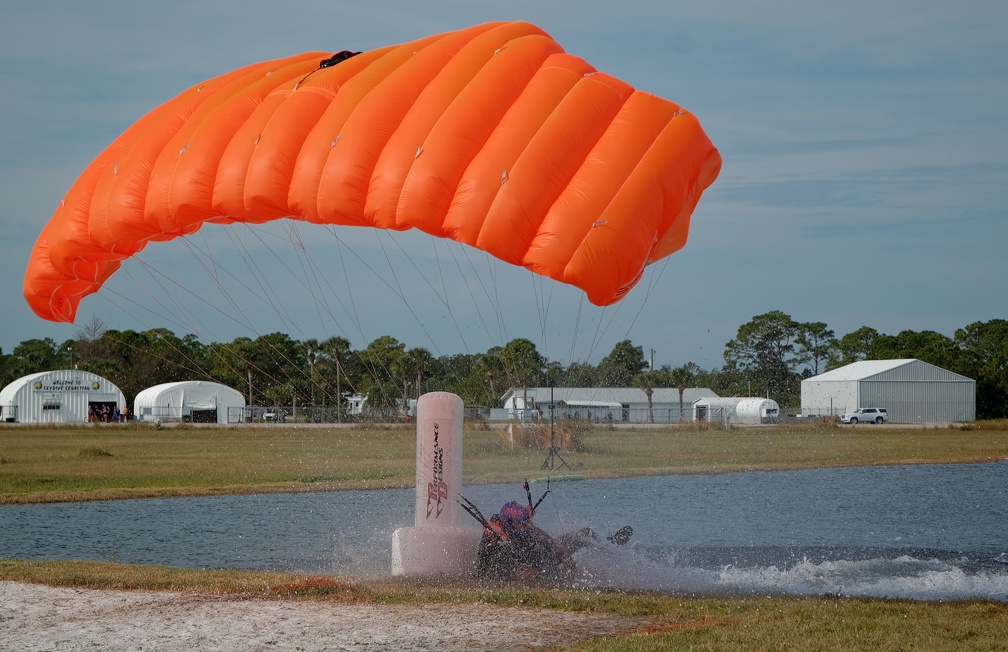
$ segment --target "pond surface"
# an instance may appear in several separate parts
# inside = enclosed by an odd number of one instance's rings
[[[1008,602],[1008,462],[973,464],[872,467],[554,482],[536,517],[537,524],[555,534],[586,526],[605,534],[629,523],[636,532],[626,547],[604,546],[579,552],[579,567],[587,585],[669,592],[856,595],[935,599],[988,598]],[[413,522],[413,490],[397,490],[133,500],[0,507],[0,558],[79,559],[200,568],[233,568],[324,573],[389,574],[392,531]],[[465,494],[490,515],[506,500],[525,498],[519,485],[489,485],[468,487]],[[544,482],[531,484],[534,498],[546,489]]]

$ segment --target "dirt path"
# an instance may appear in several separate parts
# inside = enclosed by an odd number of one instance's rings
[[[188,593],[96,590],[64,588],[0,581],[0,649],[24,651],[133,651],[184,652],[197,651],[242,652],[268,651],[487,650],[498,651],[539,649],[637,629],[640,622],[602,615],[476,605],[389,606],[233,598]]]

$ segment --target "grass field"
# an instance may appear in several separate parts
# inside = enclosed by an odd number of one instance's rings
[[[424,585],[395,578],[349,580],[274,573],[180,569],[81,562],[35,562],[0,559],[0,579],[81,587],[195,591],[268,598],[414,604],[457,602],[532,606],[643,617],[653,624],[645,631],[568,648],[580,650],[975,650],[1008,650],[1008,604],[986,601],[941,603],[898,600],[748,596],[701,597],[615,592],[587,592],[520,586],[450,584]],[[14,503],[277,491],[330,490],[413,486],[416,437],[411,427],[140,428],[135,426],[44,428],[0,426],[0,503]],[[576,446],[562,452],[572,468],[561,470],[593,477],[912,463],[976,462],[1008,459],[1008,422],[990,422],[961,427],[927,429],[892,426],[794,426],[701,429],[691,427],[623,430],[582,428],[562,434]],[[464,435],[464,475],[466,483],[519,481],[544,475],[543,432],[517,434],[519,447],[512,451],[504,428],[467,429]]]
[[[410,426],[197,428],[193,427],[84,426],[58,427],[0,426],[0,504],[260,492],[284,492],[406,487],[413,486],[415,469],[415,430]],[[790,426],[735,428],[670,427],[649,429],[563,428],[563,441],[572,440],[573,449],[562,453],[570,468],[561,470],[592,478],[643,475],[913,463],[970,462],[1008,459],[1008,423],[996,422],[963,427],[930,429],[870,426]],[[549,428],[530,429],[510,437],[504,427],[489,427],[464,432],[463,469],[465,483],[513,482],[545,475],[542,465],[548,449]]]

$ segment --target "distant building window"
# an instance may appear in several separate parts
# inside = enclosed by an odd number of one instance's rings
[[[56,404],[51,403],[47,404],[43,404],[42,409],[44,410],[42,411],[49,410],[57,410],[61,409],[61,404]]]

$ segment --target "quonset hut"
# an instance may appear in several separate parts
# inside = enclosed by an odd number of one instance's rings
[[[0,390],[0,419],[6,422],[29,423],[83,423],[89,421],[110,421],[126,404],[125,397],[119,388],[109,380],[88,371],[70,369],[35,373],[19,378]]]
[[[183,381],[160,384],[146,389],[138,393],[134,401],[133,415],[138,421],[159,423],[164,422],[222,423],[235,423],[243,421],[246,403],[243,395],[235,389],[222,384],[210,381]]]

